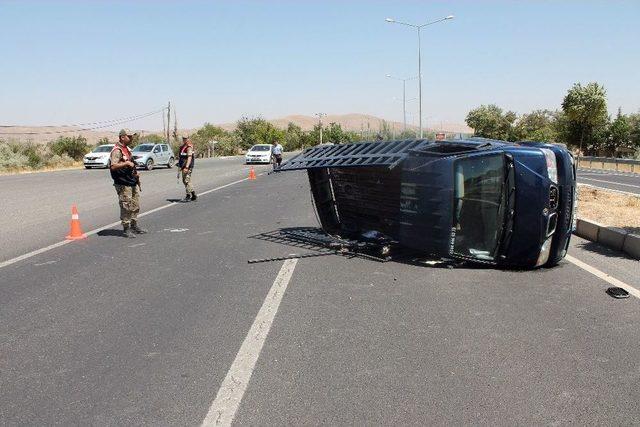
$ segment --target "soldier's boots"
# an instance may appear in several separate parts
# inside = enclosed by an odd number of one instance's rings
[[[196,201],[197,200],[197,196],[194,190],[193,192],[192,190],[191,195],[191,199],[192,201]]]
[[[133,231],[130,226],[126,225],[124,226],[123,227],[123,237],[128,238],[136,238],[136,237]]]
[[[137,222],[133,222],[133,220],[131,224],[131,229],[134,233],[139,234],[145,234],[149,231],[138,226]]]
[[[192,200],[191,195],[192,194],[187,194],[182,200],[182,202],[190,202]]]

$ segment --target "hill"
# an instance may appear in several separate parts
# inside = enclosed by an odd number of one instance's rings
[[[107,138],[112,142],[116,141],[118,129],[114,130],[93,130],[89,131],[67,127],[33,126],[16,127],[0,129],[0,139],[8,140],[31,141],[38,143],[44,143],[56,139],[60,136],[74,136],[81,135],[87,138],[88,143],[93,145],[103,138]],[[322,118],[323,124],[335,123],[340,124],[344,130],[375,134],[380,130],[385,119],[371,115],[352,113],[340,115],[328,114]],[[289,115],[289,116],[267,120],[277,127],[285,130],[290,122],[296,124],[306,131],[311,130],[319,122],[317,117],[301,115]],[[467,125],[456,123],[443,123],[436,128],[430,128],[426,131],[441,131],[453,133],[473,133]],[[395,121],[386,121],[390,129],[395,132],[400,133],[403,128],[403,123]],[[131,125],[131,129],[142,134],[161,134],[162,130],[137,130]],[[234,130],[236,122],[215,124],[227,130]],[[180,132],[192,133],[197,129],[181,129]],[[416,126],[407,125],[408,129],[418,130]]]

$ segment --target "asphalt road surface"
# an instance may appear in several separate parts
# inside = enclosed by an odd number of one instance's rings
[[[143,176],[150,188],[143,196],[143,211],[158,208],[143,218],[151,233],[130,241],[109,228],[80,241],[53,248],[0,268],[0,424],[17,425],[197,425],[203,423],[226,425],[373,424],[501,424],[635,424],[640,417],[640,298],[613,299],[604,292],[614,279],[640,289],[640,262],[575,237],[569,254],[573,257],[556,268],[522,272],[470,267],[442,268],[416,261],[382,263],[362,258],[334,255],[249,264],[247,260],[315,252],[313,247],[302,248],[266,238],[267,233],[290,227],[317,227],[304,172],[258,176],[256,181],[241,181],[246,171],[237,158],[203,164],[195,186],[202,195],[196,203],[168,203],[163,199],[181,196],[172,172],[158,170]],[[91,176],[93,192],[57,195],[61,212],[72,199],[80,206],[85,229],[110,223],[117,216],[112,189],[97,180],[103,172],[40,174],[40,195],[57,189],[49,180]],[[27,249],[59,240],[61,232],[43,218],[56,209],[42,207],[38,234],[17,223],[18,232],[36,240]],[[210,166],[211,181],[203,180]]]
[[[53,172],[0,176],[0,195],[3,201],[0,211],[3,220],[0,224],[2,243],[0,250],[0,262],[57,242],[68,235],[72,204],[77,205],[83,230],[87,231],[119,220],[119,209],[116,195],[108,169],[82,169]],[[141,211],[147,211],[184,197],[184,185],[176,179],[177,169],[158,168],[151,171],[139,170],[143,189],[141,196]],[[239,157],[218,159],[196,159],[197,168],[193,175],[193,184],[197,192],[247,177],[249,169]],[[269,170],[269,166],[255,165],[256,172]]]
[[[621,172],[601,170],[591,169],[581,169],[578,171],[577,178],[579,183],[601,188],[628,193],[636,195],[640,195],[640,174],[627,173]]]

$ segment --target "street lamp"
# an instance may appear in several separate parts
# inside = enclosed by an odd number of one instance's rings
[[[418,77],[402,78],[395,77],[389,74],[386,74],[386,77],[392,79],[402,81],[403,85],[403,133],[406,132],[406,81],[415,79]]]
[[[408,26],[417,29],[418,43],[418,60],[419,102],[419,118],[420,138],[424,137],[423,136],[422,117],[422,89],[421,56],[421,43],[420,30],[424,27],[448,20],[454,19],[454,15],[450,15],[434,21],[419,25],[398,21],[391,18],[386,18],[385,21],[389,23],[393,23]]]

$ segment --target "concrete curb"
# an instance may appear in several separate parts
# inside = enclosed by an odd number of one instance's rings
[[[634,258],[640,260],[640,236],[628,232],[622,229],[613,227],[608,227],[589,220],[578,218],[576,228],[574,234],[591,241],[596,242],[615,250],[622,251]]]

